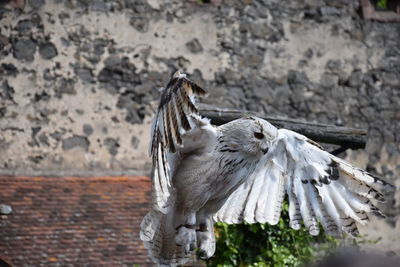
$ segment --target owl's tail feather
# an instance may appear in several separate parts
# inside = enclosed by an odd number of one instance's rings
[[[185,252],[184,246],[178,246],[175,240],[176,232],[173,212],[165,214],[153,209],[145,216],[141,224],[141,228],[140,237],[149,253],[150,258],[159,266],[177,266],[186,263],[189,259],[190,253]]]

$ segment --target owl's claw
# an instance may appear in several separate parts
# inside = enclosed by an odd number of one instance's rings
[[[212,221],[208,220],[205,224],[200,224],[200,229],[196,232],[197,236],[197,244],[199,249],[198,253],[199,257],[203,259],[207,259],[211,257],[215,252],[215,237],[213,229]]]
[[[196,237],[196,230],[194,229],[188,228],[185,226],[180,226],[177,231],[177,233],[175,237],[175,241],[176,245],[185,247],[185,253],[187,254],[192,251],[196,249],[197,240]]]

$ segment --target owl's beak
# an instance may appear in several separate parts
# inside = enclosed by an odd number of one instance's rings
[[[262,148],[262,152],[265,154],[268,152],[269,148],[268,147],[263,149]]]

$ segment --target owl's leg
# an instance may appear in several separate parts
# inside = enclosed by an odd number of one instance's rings
[[[188,253],[196,248],[196,214],[194,213],[190,215],[189,215],[184,225],[180,225],[177,229],[177,232],[175,236],[175,243],[179,246],[184,246],[185,250],[185,253]]]
[[[196,231],[197,237],[197,243],[199,250],[198,254],[202,259],[206,259],[211,257],[215,252],[215,244],[214,223],[212,217],[213,216],[205,216],[203,221],[202,219],[199,225],[199,230]]]

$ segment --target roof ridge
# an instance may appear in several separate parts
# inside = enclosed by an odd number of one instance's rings
[[[59,182],[65,181],[72,182],[76,181],[77,182],[91,182],[95,181],[102,182],[100,181],[109,182],[122,182],[145,181],[149,181],[150,183],[150,178],[146,176],[93,176],[89,177],[79,176],[64,176],[60,177],[52,176],[20,176],[4,175],[0,175],[0,182],[3,180],[10,181],[10,179],[17,181],[25,180],[29,182],[40,181],[48,181],[53,180],[52,182],[56,181]]]

